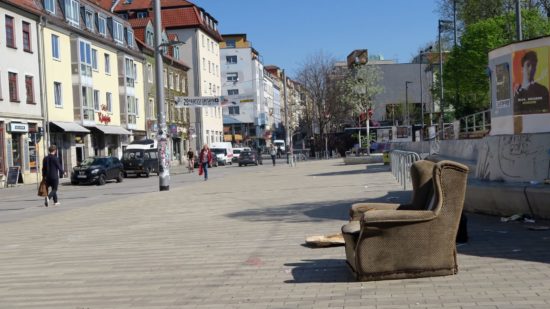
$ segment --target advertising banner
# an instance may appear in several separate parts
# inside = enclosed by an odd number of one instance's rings
[[[513,53],[513,78],[514,100],[514,115],[549,113],[550,105],[548,88],[549,84],[548,71],[548,46],[520,50]]]
[[[217,107],[221,106],[221,98],[219,97],[175,97],[176,105],[177,108],[192,107]]]

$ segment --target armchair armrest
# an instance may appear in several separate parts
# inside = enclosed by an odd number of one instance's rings
[[[360,220],[363,214],[368,211],[377,210],[395,210],[401,207],[403,205],[396,203],[384,203],[368,202],[363,203],[357,203],[353,204],[349,211],[350,219],[352,221],[356,220]]]
[[[343,234],[359,234],[361,229],[360,221],[351,221],[351,222],[342,226],[341,230]]]
[[[437,217],[433,211],[417,210],[374,210],[372,211],[368,211],[363,214],[362,222],[367,225],[371,224],[388,223],[411,223],[429,221]]]

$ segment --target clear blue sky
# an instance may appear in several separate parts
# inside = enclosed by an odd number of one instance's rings
[[[317,51],[322,50],[342,61],[353,49],[368,48],[370,54],[381,54],[386,59],[396,59],[400,63],[409,62],[419,49],[437,38],[437,22],[439,18],[437,10],[437,0],[341,0],[337,1],[325,0],[189,0],[203,8],[218,20],[220,33],[246,33],[254,48],[262,55],[264,64],[273,64],[285,69],[292,76],[306,57]]]

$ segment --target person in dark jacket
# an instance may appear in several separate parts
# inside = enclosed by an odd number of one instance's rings
[[[44,157],[42,167],[42,176],[45,178],[48,188],[51,187],[51,190],[47,197],[45,197],[45,207],[48,207],[49,199],[53,199],[54,205],[57,206],[61,204],[58,202],[57,191],[59,183],[59,176],[65,174],[57,156],[57,148],[55,145],[51,145],[48,150],[49,150],[49,156]]]

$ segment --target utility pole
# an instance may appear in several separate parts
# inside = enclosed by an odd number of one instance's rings
[[[286,76],[284,68],[282,71],[283,85],[283,97],[285,109],[285,147],[286,147],[285,151],[287,155],[287,164],[293,165],[292,158],[292,156],[288,153],[291,148],[289,144],[290,143],[289,128],[289,115],[288,111],[287,94],[287,89],[286,85],[287,83]]]
[[[518,41],[522,41],[523,40],[522,33],[522,26],[521,9],[520,0],[516,0],[515,2],[516,18],[516,27],[517,39]]]
[[[155,16],[154,21],[155,57],[155,62],[156,94],[156,98],[158,113],[157,117],[158,121],[158,130],[157,135],[159,163],[159,191],[168,191],[170,183],[169,163],[167,157],[167,133],[166,116],[164,104],[163,63],[161,29],[161,9],[160,0],[154,0],[154,12]]]

